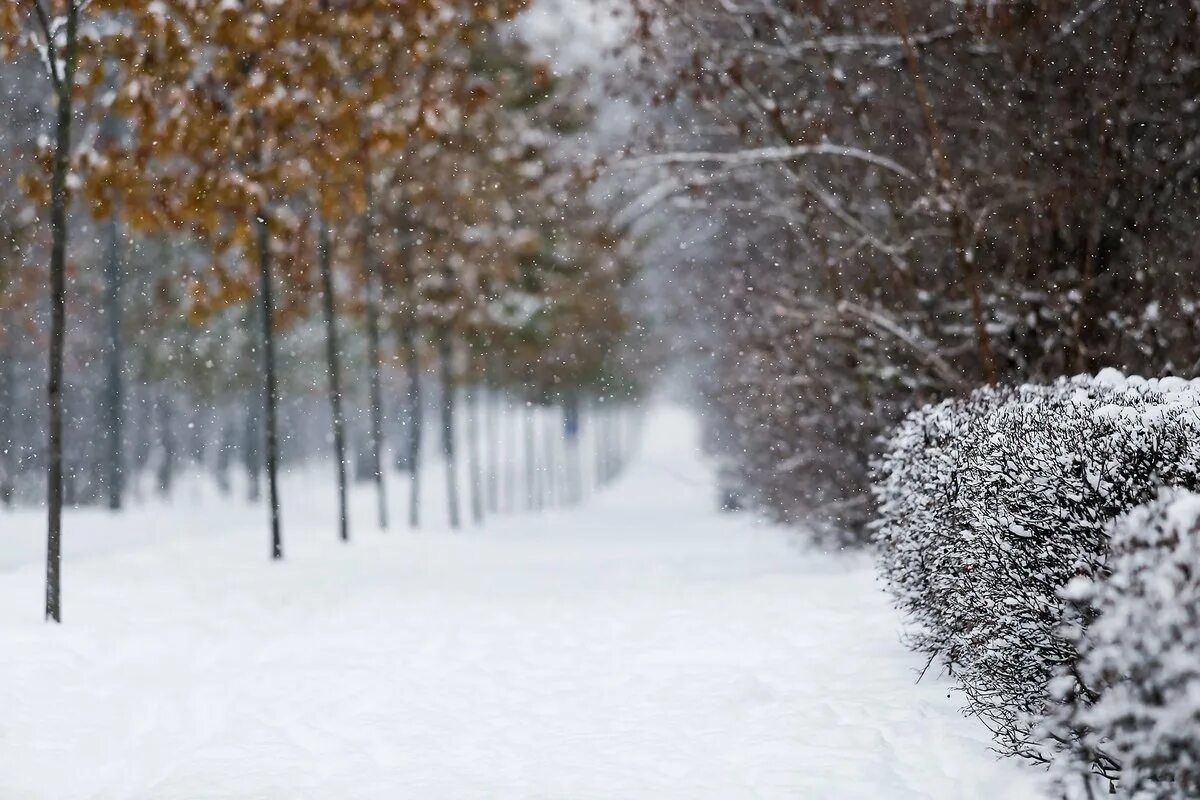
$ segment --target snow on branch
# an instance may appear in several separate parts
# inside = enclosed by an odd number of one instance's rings
[[[886,35],[856,34],[858,35],[832,35],[808,40],[789,43],[782,47],[759,46],[755,48],[766,53],[792,58],[806,57],[814,52],[841,52],[845,53],[876,50],[898,49],[904,46],[904,39],[900,36]],[[962,25],[952,24],[933,30],[915,33],[909,38],[914,45],[928,45],[938,41],[951,38],[963,30]]]
[[[880,309],[872,309],[847,301],[842,301],[838,306],[839,311],[855,318],[878,335],[890,337],[902,343],[920,360],[927,364],[940,379],[952,388],[963,388],[964,382],[963,375],[937,354],[934,344],[926,340],[917,333],[906,330],[897,322]]]
[[[722,166],[733,168],[755,166],[819,156],[835,157],[860,161],[882,168],[907,179],[916,180],[914,174],[893,160],[859,148],[833,144],[805,145],[755,148],[726,152],[704,151],[654,154],[626,159],[614,164],[614,168],[631,169],[653,166],[697,165]]]

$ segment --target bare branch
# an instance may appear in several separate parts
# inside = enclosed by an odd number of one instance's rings
[[[63,88],[63,79],[59,72],[57,50],[55,44],[55,33],[48,13],[41,0],[29,0],[34,10],[34,16],[45,38],[45,59],[49,76],[56,90],[61,92]]]
[[[859,148],[833,144],[818,144],[780,147],[767,147],[725,152],[704,151],[654,154],[626,159],[613,164],[613,168],[630,169],[652,166],[666,166],[686,164],[697,164],[735,168],[790,161],[817,156],[824,156],[857,160],[885,169],[909,180],[917,180],[914,174],[893,160]]]
[[[876,332],[886,334],[906,345],[918,358],[926,363],[948,385],[955,388],[960,388],[964,385],[963,376],[936,353],[932,344],[924,341],[903,328],[893,320],[880,311],[870,309],[848,301],[842,301],[838,306],[838,310],[856,318]]]

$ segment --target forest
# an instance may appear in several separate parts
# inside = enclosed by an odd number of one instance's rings
[[[1200,795],[1200,3],[1197,0],[0,0],[0,638],[18,655],[0,685],[37,685],[16,703],[30,721],[59,708],[47,674],[85,650],[26,627],[30,586],[44,587],[44,630],[108,630],[118,608],[151,616],[116,633],[91,665],[170,664],[180,688],[161,703],[204,696],[164,644],[139,632],[160,625],[207,643],[214,624],[229,628],[212,658],[242,687],[237,653],[253,651],[288,680],[308,675],[295,663],[277,664],[285,639],[259,637],[267,621],[314,645],[331,643],[318,665],[332,676],[354,652],[365,670],[330,714],[323,687],[290,729],[272,694],[244,685],[246,708],[220,718],[229,741],[256,734],[284,748],[325,728],[339,741],[384,740],[403,754],[423,752],[401,720],[414,710],[375,682],[388,670],[437,698],[466,693],[503,734],[465,782],[475,734],[451,701],[422,706],[417,719],[446,732],[455,764],[430,755],[400,780],[374,755],[367,767],[308,739],[275,764],[281,777],[327,762],[309,781],[323,796],[1174,798]],[[0,796],[93,797],[106,763],[99,739],[79,739],[78,785],[53,784],[32,737],[25,768]],[[146,772],[174,776],[165,795],[149,779],[111,797],[210,797],[190,772],[196,754],[169,737],[172,755]],[[211,773],[232,783],[231,797],[296,796],[298,784],[248,771],[258,738]],[[360,722],[381,692],[389,721]],[[137,707],[136,685],[117,679],[108,687]],[[115,724],[90,702],[86,731]],[[252,541],[262,565],[231,568]],[[688,720],[690,737],[674,749],[673,720]],[[312,632],[326,619],[346,620],[347,633]],[[555,750],[563,734],[599,747]]]

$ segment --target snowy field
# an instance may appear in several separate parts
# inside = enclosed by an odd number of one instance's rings
[[[619,482],[578,510],[496,519],[483,529],[379,532],[369,527],[371,496],[355,496],[358,538],[348,547],[335,542],[332,489],[311,476],[293,476],[284,485],[287,562],[270,564],[261,509],[211,500],[146,508],[118,518],[91,512],[68,516],[63,627],[42,624],[42,514],[0,515],[0,798],[18,800],[356,800],[360,798],[607,800],[954,798],[1029,800],[1038,797],[1039,771],[993,757],[984,727],[957,714],[958,699],[933,675],[915,683],[921,660],[900,645],[898,620],[876,583],[868,559],[801,552],[785,531],[713,511],[711,480],[695,449],[692,422],[681,412],[663,410],[648,418],[643,451]]]

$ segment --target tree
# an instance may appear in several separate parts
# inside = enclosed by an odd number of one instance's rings
[[[862,542],[872,513],[867,488],[880,434],[911,406],[994,381],[1030,381],[1111,364],[1141,372],[1184,369],[1200,356],[1182,320],[1191,317],[1195,249],[1179,231],[1195,213],[1194,173],[1181,169],[1197,132],[1182,109],[1195,78],[1196,14],[1187,3],[1169,2],[1126,9],[1086,2],[981,4],[933,0],[842,4],[631,2],[628,98],[655,111],[638,117],[633,148],[607,176],[615,219],[645,236],[644,259],[670,271],[686,339],[697,343],[693,356],[723,474],[754,504],[782,520],[801,521],[831,542]],[[1183,124],[1142,126],[1165,113]]]
[[[0,12],[0,51],[10,55],[20,43],[31,42],[41,58],[52,89],[55,107],[53,146],[49,193],[51,241],[50,260],[50,322],[49,375],[47,387],[48,427],[47,462],[47,499],[48,521],[45,613],[48,620],[61,623],[61,557],[63,494],[63,359],[66,324],[66,268],[68,191],[67,180],[71,157],[71,134],[79,54],[80,0],[64,0],[46,5],[40,0],[29,0],[25,3],[8,2]]]

